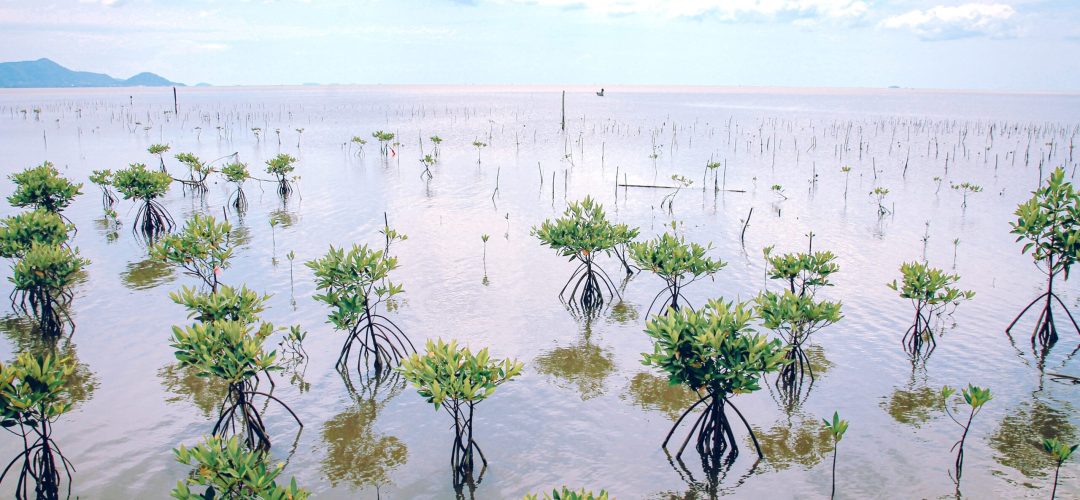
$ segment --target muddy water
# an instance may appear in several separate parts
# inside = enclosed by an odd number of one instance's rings
[[[510,498],[563,484],[609,489],[617,498],[818,497],[829,494],[831,449],[819,420],[835,411],[851,421],[837,465],[839,495],[847,498],[953,496],[950,447],[963,431],[938,409],[933,393],[943,384],[990,386],[995,397],[976,418],[966,448],[962,493],[972,498],[1046,496],[1054,468],[1037,446],[1044,435],[1080,441],[1077,387],[1052,380],[1048,373],[1080,374],[1073,352],[1080,336],[1069,330],[1045,359],[1034,356],[1023,332],[1013,345],[1002,331],[1019,309],[1043,290],[1044,278],[1008,233],[1012,211],[1056,164],[1076,169],[1077,96],[874,91],[611,89],[602,99],[581,88],[567,94],[566,134],[561,132],[557,89],[319,88],[181,89],[179,114],[172,114],[171,92],[147,89],[0,91],[0,166],[5,174],[48,160],[81,181],[93,170],[157,161],[145,149],[158,141],[209,160],[236,153],[256,171],[279,151],[298,156],[299,193],[283,204],[270,184],[246,183],[249,208],[243,217],[226,208],[243,242],[221,280],[273,294],[265,318],[279,325],[300,324],[308,331],[308,361],[277,376],[276,395],[293,406],[306,426],[299,434],[284,411],[268,411],[274,457],[320,498],[454,498],[449,463],[450,421],[402,384],[347,387],[333,367],[343,337],[329,326],[304,262],[322,255],[331,244],[380,243],[383,214],[409,239],[393,246],[402,266],[392,276],[406,288],[391,316],[417,344],[430,337],[454,338],[525,362],[525,373],[478,407],[475,432],[490,462],[475,498]],[[694,304],[710,298],[748,299],[766,286],[761,248],[801,251],[811,230],[815,248],[835,251],[841,271],[822,296],[843,302],[844,320],[814,335],[810,352],[818,378],[804,399],[791,405],[770,388],[734,399],[760,436],[767,459],[755,465],[749,446],[730,468],[710,478],[692,452],[682,464],[670,461],[658,445],[690,398],[639,361],[650,344],[641,331],[647,309],[662,281],[643,272],[625,283],[621,301],[593,319],[579,319],[560,303],[557,293],[574,268],[530,236],[530,228],[588,194],[602,201],[612,219],[640,227],[644,238],[660,233],[675,219],[687,239],[711,243],[728,267],[685,291]],[[171,448],[209,433],[222,390],[178,368],[167,341],[171,325],[184,323],[185,313],[167,294],[194,279],[151,261],[130,230],[134,204],[121,202],[118,215],[126,225],[114,233],[104,225],[97,187],[89,185],[67,213],[80,230],[74,242],[92,263],[73,304],[76,333],[60,347],[79,360],[77,408],[56,422],[54,437],[77,468],[73,490],[82,498],[163,498],[187,470],[172,460]],[[956,310],[927,363],[914,365],[899,344],[912,316],[911,306],[884,285],[899,275],[899,263],[924,258],[939,267],[957,271],[977,298]],[[163,203],[179,221],[199,211],[221,216],[231,188],[217,178],[204,198],[192,198],[175,185]],[[2,358],[36,345],[25,321],[10,312],[0,321]],[[696,181],[675,196],[671,211],[659,208],[664,190],[616,187],[616,176],[633,184],[669,184],[674,173]],[[444,139],[433,179],[422,181],[418,138],[438,134]],[[711,159],[727,164],[719,183],[736,193],[701,190],[705,163]],[[1074,461],[1063,468],[1059,497],[1080,496],[1080,470]],[[398,133],[396,156],[382,158],[370,133],[380,129]],[[948,186],[967,181],[983,186],[962,208],[962,195]],[[868,193],[877,186],[889,188],[884,218]],[[0,456],[13,456],[19,448],[14,437],[0,440]],[[345,144],[353,135],[369,138],[362,155]],[[1076,309],[1078,296],[1064,284],[1064,302]],[[742,245],[739,236],[749,209],[754,210]],[[489,143],[477,160],[474,139]],[[769,188],[781,184],[786,200]],[[618,262],[601,259],[611,273]],[[167,158],[175,176],[181,165]]]

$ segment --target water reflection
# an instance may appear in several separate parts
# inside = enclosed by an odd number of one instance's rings
[[[917,387],[910,383],[906,388],[900,387],[895,388],[888,400],[881,403],[881,407],[896,421],[902,424],[919,428],[933,418],[943,413],[944,402],[939,391],[924,385]]]
[[[773,384],[769,386],[770,393],[786,414],[790,416],[797,411],[809,396],[815,382],[824,378],[825,374],[833,367],[833,363],[827,359],[823,348],[818,345],[807,345],[802,348],[803,354],[810,369],[815,377],[796,381],[786,386],[783,382],[782,375],[778,375]]]
[[[536,358],[534,365],[539,373],[555,377],[557,386],[576,390],[584,401],[602,395],[605,391],[605,380],[615,371],[614,358],[610,351],[592,343],[590,339],[591,327],[587,322],[581,340],[567,347],[557,347]]]
[[[767,430],[755,430],[767,463],[775,470],[783,470],[797,464],[808,470],[820,463],[832,451],[832,439],[819,419],[801,414],[796,414],[775,424]]]
[[[1025,401],[1008,412],[990,438],[990,445],[996,452],[994,458],[999,464],[1019,470],[1026,477],[1042,478],[1054,470],[1054,463],[1044,451],[1042,447],[1043,439],[1056,437],[1067,443],[1076,443],[1077,428],[1069,419],[1069,415],[1075,415],[1075,411],[1066,405],[1064,411],[1057,409],[1033,396],[1032,401]]]
[[[688,408],[701,398],[683,384],[672,385],[666,376],[660,376],[646,372],[640,372],[633,377],[623,399],[629,398],[635,404],[647,410],[660,411],[674,421]]]
[[[175,278],[173,268],[165,262],[149,257],[141,261],[128,263],[125,271],[120,273],[121,280],[126,288],[133,290],[145,290],[153,288],[166,283],[172,282]]]
[[[611,307],[609,316],[608,317],[609,320],[620,324],[629,324],[637,321],[639,317],[639,313],[633,305],[624,301],[619,301]]]
[[[161,368],[157,374],[166,392],[170,394],[165,400],[169,403],[187,401],[194,404],[206,419],[217,416],[218,407],[227,395],[228,384],[216,377],[197,377],[195,367],[182,367],[177,362]]]
[[[321,464],[322,471],[334,487],[341,483],[347,483],[357,487],[373,486],[378,487],[392,482],[389,474],[407,461],[407,447],[399,438],[378,433],[374,427],[378,414],[388,401],[397,395],[406,384],[398,376],[387,379],[371,379],[357,387],[361,392],[353,392],[354,405],[326,422],[323,426],[321,435],[327,446],[327,453]]]
[[[26,317],[9,314],[0,319],[0,331],[13,347],[15,352],[28,352],[37,354],[50,353],[56,356],[70,358],[74,361],[75,369],[65,385],[65,400],[75,406],[92,399],[93,394],[99,385],[98,379],[86,363],[80,362],[74,344],[68,338],[60,339],[43,337],[40,333],[34,320]]]

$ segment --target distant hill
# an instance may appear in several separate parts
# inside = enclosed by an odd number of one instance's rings
[[[153,73],[144,72],[127,79],[117,79],[105,74],[71,70],[62,66],[47,58],[43,58],[35,61],[25,61],[0,63],[0,88],[35,88],[58,87],[117,87],[140,86],[183,86],[183,84],[172,82]]]

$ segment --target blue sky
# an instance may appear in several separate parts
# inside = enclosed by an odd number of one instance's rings
[[[624,84],[825,87],[882,87],[889,86],[1036,91],[1080,91],[1080,2],[1069,0],[999,0],[950,2],[943,0],[469,0],[78,0],[0,0],[0,60],[52,59],[68,67],[125,77],[146,70],[189,84],[204,81],[216,84],[296,84],[305,82],[375,84],[575,84],[605,86]]]

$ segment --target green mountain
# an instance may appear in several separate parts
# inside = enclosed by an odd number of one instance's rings
[[[42,58],[35,61],[24,61],[0,63],[0,88],[83,87],[119,87],[142,86],[183,86],[183,84],[172,82],[156,74],[144,72],[127,79],[117,79],[105,74],[70,70],[46,58]]]

